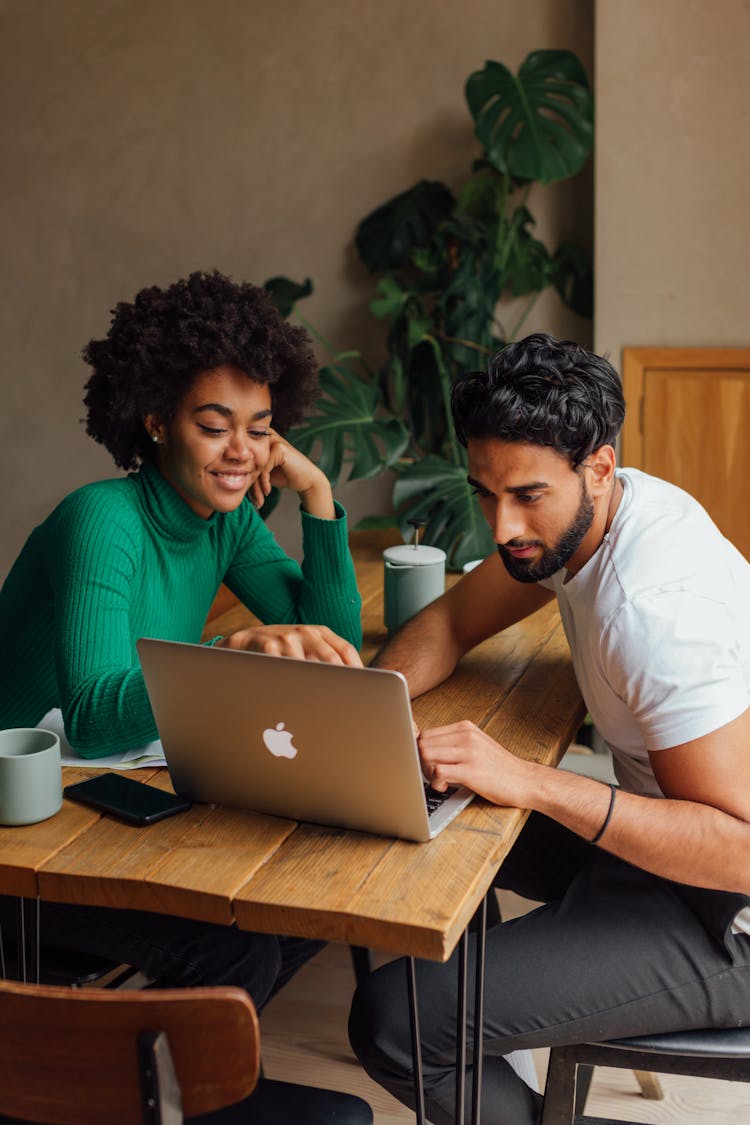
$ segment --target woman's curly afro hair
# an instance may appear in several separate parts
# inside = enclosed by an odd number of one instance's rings
[[[81,354],[94,371],[85,386],[86,426],[88,434],[107,448],[120,468],[131,469],[153,454],[143,421],[148,414],[168,423],[198,372],[227,364],[236,366],[253,379],[270,387],[275,427],[283,432],[299,420],[316,395],[318,367],[306,332],[285,322],[265,290],[248,283],[237,283],[216,271],[209,273],[195,272],[165,289],[151,287],[140,290],[132,303],[117,303],[106,339],[90,341]]]

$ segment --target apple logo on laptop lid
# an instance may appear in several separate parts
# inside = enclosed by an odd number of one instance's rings
[[[291,743],[294,735],[286,730],[284,722],[278,722],[274,728],[267,728],[262,733],[263,742],[267,748],[274,756],[292,759],[297,755],[299,749]]]

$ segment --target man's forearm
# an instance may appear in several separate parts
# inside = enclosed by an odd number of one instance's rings
[[[449,621],[438,602],[429,605],[401,628],[378,652],[372,662],[373,666],[401,672],[407,678],[411,697],[416,697],[440,683],[451,675],[459,658],[463,653],[453,634]]]
[[[691,885],[750,894],[750,824],[719,809],[694,801],[644,797],[618,790],[612,814],[599,846],[638,867],[664,878]],[[538,766],[529,806],[551,817],[586,839],[593,839],[606,817],[611,795],[609,788],[594,780],[576,774]]]

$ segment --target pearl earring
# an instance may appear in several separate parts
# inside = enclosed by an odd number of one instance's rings
[[[159,439],[157,434],[152,434],[152,441],[157,444]]]

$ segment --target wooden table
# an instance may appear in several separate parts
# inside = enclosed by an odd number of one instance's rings
[[[456,1119],[464,1121],[468,923],[481,910],[476,962],[474,1058],[472,1121],[478,1121],[481,1085],[485,896],[527,816],[524,810],[494,807],[478,797],[430,843],[418,844],[219,807],[196,805],[188,812],[144,828],[134,828],[67,800],[58,815],[38,825],[0,829],[0,892],[19,897],[19,944],[25,946],[24,900],[32,899],[157,911],[259,931],[329,940],[406,956],[418,1125],[425,1121],[414,958],[447,961],[460,939]],[[549,605],[521,624],[485,642],[466,657],[450,680],[414,702],[415,719],[424,728],[468,717],[523,758],[555,766],[579,727],[584,711],[556,606]],[[369,660],[386,637],[382,620],[382,536],[353,536],[353,549],[363,601],[364,659]],[[224,611],[207,621],[206,636],[227,632],[253,620],[243,606],[214,604]],[[136,771],[143,782],[170,790],[166,769]],[[65,785],[97,772],[96,766],[64,769]]]
[[[40,825],[0,829],[0,893],[63,902],[151,910],[227,924],[234,921],[243,929],[318,938],[440,961],[448,959],[528,815],[519,809],[497,808],[478,798],[431,843],[418,844],[205,805],[146,828],[134,828],[67,800],[59,814]],[[581,723],[583,707],[556,607],[552,605],[473,650],[451,680],[414,702],[415,718],[424,727],[469,717],[521,757],[555,765]],[[363,608],[365,660],[383,643],[381,537],[353,536]],[[208,624],[208,636],[249,621],[247,610],[236,605]],[[161,788],[170,788],[166,770],[142,770],[133,775]],[[96,772],[93,766],[64,769],[65,785]]]

